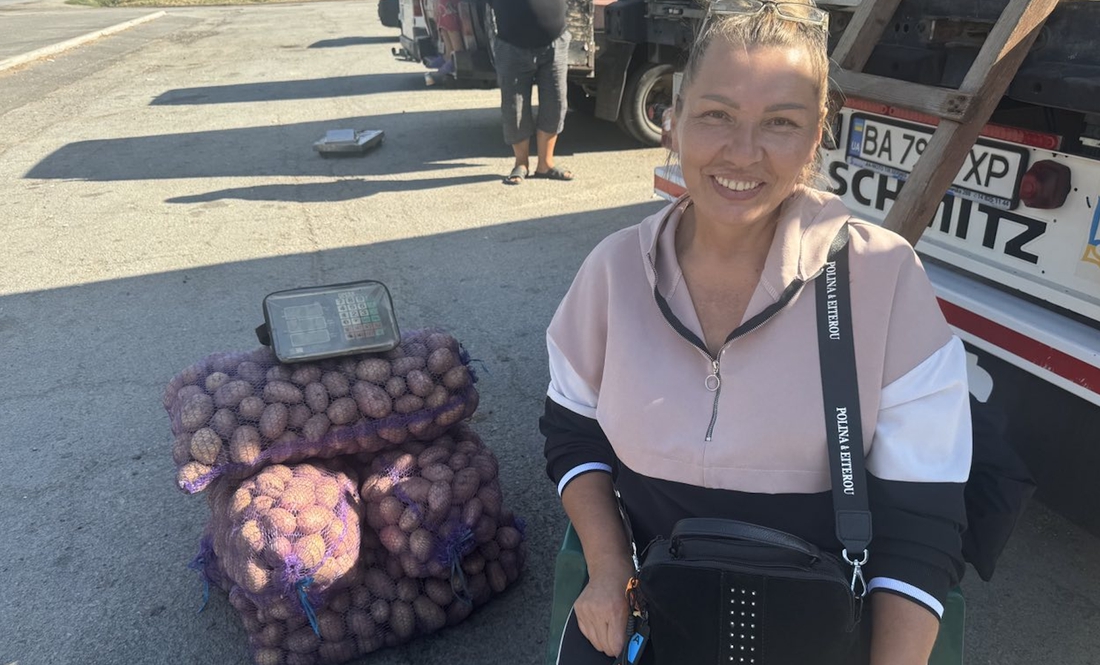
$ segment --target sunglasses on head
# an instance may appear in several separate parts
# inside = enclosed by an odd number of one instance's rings
[[[817,26],[828,29],[828,12],[813,5],[793,2],[787,2],[768,0],[716,0],[709,5],[706,20],[709,21],[712,16],[721,15],[755,15],[767,10],[773,11],[780,17],[787,20]]]

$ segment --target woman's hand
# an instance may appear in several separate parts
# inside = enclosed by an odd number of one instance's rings
[[[574,604],[574,609],[581,632],[596,649],[611,657],[619,656],[625,643],[626,626],[630,611],[626,596],[626,586],[634,571],[632,563],[628,558],[618,563],[608,562],[606,567],[598,571],[591,571],[588,583]]]

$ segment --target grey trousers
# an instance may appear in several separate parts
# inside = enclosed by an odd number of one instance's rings
[[[505,143],[512,145],[528,140],[538,130],[552,134],[560,134],[563,129],[567,106],[566,83],[570,35],[568,31],[548,46],[536,49],[525,49],[514,46],[498,38],[494,38],[493,51],[502,100],[501,108]],[[532,86],[538,87],[538,112],[536,120],[532,112]]]

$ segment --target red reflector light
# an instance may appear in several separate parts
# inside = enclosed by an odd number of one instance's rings
[[[1064,203],[1071,187],[1071,170],[1067,166],[1051,160],[1043,160],[1035,163],[1030,167],[1021,180],[1019,191],[1020,200],[1025,206],[1036,209],[1053,209],[1061,207]]]

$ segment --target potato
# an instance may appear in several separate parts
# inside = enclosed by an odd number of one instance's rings
[[[356,642],[352,639],[346,639],[341,641],[327,642],[323,642],[319,648],[317,655],[323,665],[335,665],[347,662],[356,658],[358,654]]]
[[[482,483],[481,474],[477,474],[477,469],[471,467],[467,467],[459,470],[454,475],[454,479],[451,487],[454,492],[453,498],[455,503],[465,503],[473,499]],[[477,512],[481,512],[480,507]],[[454,455],[457,457],[460,453]]]
[[[320,441],[329,430],[330,425],[330,421],[327,415],[323,414],[315,414],[306,421],[302,428],[302,434],[305,440],[311,443],[316,443]]]
[[[456,452],[447,462],[448,467],[453,471],[457,472],[465,468],[469,465],[469,456],[463,453]]]
[[[303,392],[306,405],[311,409],[313,413],[321,413],[327,410],[330,402],[328,390],[320,382],[308,383],[304,388]]]
[[[421,525],[423,517],[423,513],[416,505],[405,507],[397,523],[400,529],[407,533],[411,533]]]
[[[263,557],[265,562],[274,569],[284,569],[288,558],[294,553],[294,546],[288,537],[281,536],[277,536],[269,539],[263,552]]]
[[[397,376],[393,376],[385,382],[384,388],[389,395],[393,398],[401,397],[407,393],[407,385],[404,378]]]
[[[499,485],[496,481],[492,481],[482,486],[477,493],[477,497],[482,501],[484,512],[490,516],[496,516],[500,513],[502,501],[502,497]]]
[[[280,645],[284,639],[285,632],[281,623],[273,623],[264,624],[258,632],[253,633],[252,638],[256,644],[265,647],[275,647]]]
[[[447,466],[443,464],[434,464],[427,467],[422,470],[422,476],[433,483],[440,482],[450,483],[455,476],[454,472]]]
[[[429,499],[429,494],[433,484],[428,479],[417,477],[403,478],[398,484],[398,487],[408,498],[411,501],[421,505],[426,505]]]
[[[246,381],[240,380],[233,380],[219,387],[214,394],[214,402],[217,407],[224,408],[236,408],[244,398],[253,395],[254,389],[252,385]]]
[[[222,438],[228,440],[232,435],[239,425],[237,417],[232,410],[225,408],[216,411],[212,417],[210,423],[210,427]]]
[[[266,588],[270,581],[270,574],[268,570],[253,559],[249,559],[244,566],[242,573],[241,585],[250,593],[257,594],[261,592]]]
[[[265,373],[260,364],[252,361],[242,361],[238,366],[236,370],[237,377],[254,385],[264,382],[265,378]]]
[[[436,414],[435,421],[438,425],[445,427],[449,427],[463,420],[466,416],[467,406],[467,402],[460,398],[451,396],[444,405],[435,410]],[[475,391],[471,391],[475,395]]]
[[[315,495],[311,481],[307,479],[296,478],[286,483],[285,491],[279,496],[277,503],[278,505],[291,511],[296,514],[315,503]]]
[[[326,545],[323,538],[318,534],[312,534],[299,538],[294,545],[294,552],[302,562],[303,569],[311,570],[317,568],[321,563],[326,553]]]
[[[264,495],[276,499],[280,497],[285,489],[287,481],[283,475],[273,471],[273,467],[270,467],[259,474],[254,479],[255,493]]]
[[[397,451],[397,456],[384,462],[389,465],[391,474],[392,473],[402,477],[407,476],[415,471],[418,463],[418,455],[407,451],[408,446]]]
[[[244,398],[238,406],[237,411],[239,417],[248,421],[258,421],[267,405],[262,398],[255,395]]]
[[[379,501],[391,492],[394,484],[393,478],[388,473],[378,473],[369,475],[360,488],[360,494],[363,500],[368,503],[368,508],[375,502]]]
[[[422,469],[434,464],[446,462],[451,456],[451,451],[448,447],[435,443],[424,450],[417,458],[417,465]]]
[[[401,500],[394,496],[385,496],[378,504],[378,509],[382,518],[386,525],[398,524],[403,513],[406,509],[405,505]]]
[[[471,382],[469,372],[466,366],[458,365],[447,371],[442,377],[442,382],[445,387],[452,391],[458,391],[469,386]]]
[[[320,644],[320,638],[313,631],[311,627],[305,627],[295,631],[287,636],[285,644],[287,649],[292,652],[300,654],[307,654],[316,651]]]
[[[425,563],[434,555],[435,543],[433,535],[423,528],[418,528],[409,535],[408,542],[409,550],[419,563]]]
[[[277,381],[289,381],[293,371],[291,368],[286,365],[278,364],[269,368],[266,373],[265,377],[268,382]]]
[[[248,489],[241,487],[234,491],[227,507],[227,513],[230,518],[234,520],[240,519],[246,509],[251,506],[253,500],[252,495]]]
[[[394,411],[401,414],[411,414],[424,408],[424,402],[422,398],[412,395],[406,394],[394,400],[393,407]]]
[[[269,496],[263,495],[255,496],[254,494],[252,502],[252,506],[255,511],[262,513],[267,511],[274,507],[275,499]]]
[[[423,581],[424,592],[434,603],[442,607],[445,606],[454,599],[454,594],[449,584],[445,581],[438,579],[430,578]]]
[[[405,356],[407,357],[398,358],[391,361],[391,366],[393,375],[404,377],[412,370],[425,368],[426,362],[425,358],[420,356]]]
[[[390,363],[384,360],[377,358],[369,358],[359,361],[356,369],[355,374],[358,379],[382,386],[390,377],[392,372]]]
[[[290,381],[293,383],[303,387],[311,383],[319,382],[322,375],[322,371],[317,365],[311,364],[302,364],[296,366],[292,371]]]
[[[353,609],[347,613],[344,619],[348,630],[355,636],[364,637],[372,637],[376,634],[377,628],[375,623],[368,612],[361,609]]]
[[[328,641],[338,641],[344,638],[346,633],[343,617],[335,612],[322,610],[316,614],[316,618],[319,632],[322,639]]]
[[[321,378],[321,383],[324,387],[331,398],[335,398],[347,396],[350,390],[350,383],[345,375],[338,371],[330,371],[324,373]]]
[[[406,356],[426,358],[429,353],[427,345],[420,341],[421,337],[416,337],[411,339],[408,343],[403,344],[403,349]]]
[[[430,409],[439,409],[445,405],[450,398],[450,393],[443,385],[436,385],[433,390],[425,399],[425,406]]]
[[[449,348],[443,347],[430,352],[426,365],[428,371],[435,376],[442,376],[457,364],[457,360],[453,352]]]
[[[390,617],[390,605],[388,601],[378,598],[373,601],[369,608],[369,613],[375,624],[380,626],[388,624]]]
[[[420,595],[413,602],[413,608],[423,632],[427,633],[436,631],[442,628],[446,625],[446,616],[444,610],[428,596]]]
[[[372,383],[364,382],[358,382],[352,386],[351,393],[357,404],[359,410],[364,416],[375,419],[381,419],[391,414],[393,405],[391,397],[386,391]]]
[[[297,531],[301,534],[306,535],[318,533],[327,526],[333,515],[331,511],[318,505],[311,505],[299,512],[296,517],[296,521]]]
[[[343,490],[340,484],[334,479],[326,479],[317,482],[314,488],[316,504],[324,509],[331,510],[335,508],[343,494]]]
[[[517,554],[517,550],[502,550],[498,559],[501,566],[506,575],[508,583],[516,581],[520,575],[521,569],[521,557]]]
[[[415,631],[415,614],[412,605],[406,601],[398,600],[394,600],[390,606],[391,613],[389,625],[394,634],[399,640],[404,641],[410,639],[413,635]]]
[[[286,405],[281,403],[276,402],[268,405],[261,416],[258,425],[259,432],[264,436],[270,440],[274,440],[284,433],[288,420],[288,409]]]
[[[501,526],[496,533],[496,540],[502,549],[509,550],[517,548],[522,540],[522,536],[518,530],[511,526]]]
[[[435,390],[436,385],[430,376],[426,371],[418,369],[414,369],[409,371],[404,380],[412,394],[422,398],[428,397]]]
[[[378,435],[384,440],[393,445],[401,445],[408,441],[410,433],[407,427],[397,423],[392,423],[378,428]]]
[[[305,404],[296,404],[288,407],[287,412],[287,430],[300,431],[305,424],[314,414],[312,410]]]
[[[397,599],[411,603],[419,594],[419,587],[417,581],[412,578],[407,577],[396,580]]]
[[[181,467],[177,473],[177,483],[186,490],[186,485],[192,485],[198,482],[212,473],[212,468],[199,462],[189,462]]]
[[[496,593],[502,593],[506,588],[508,583],[506,575],[501,565],[498,561],[489,561],[486,566],[486,574],[491,590]]]
[[[202,388],[196,385],[185,385],[176,392],[175,400],[177,404],[182,405],[195,396],[205,394]]]
[[[457,352],[458,348],[457,340],[452,336],[443,332],[435,332],[428,335],[425,343],[430,351],[434,351],[441,348],[447,348]]]
[[[379,530],[379,536],[382,543],[386,550],[393,554],[399,554],[406,549],[408,540],[406,535],[400,528],[395,525],[388,525]]]
[[[327,416],[332,423],[338,425],[344,425],[356,421],[359,417],[358,406],[354,399],[347,397],[342,397],[333,401],[327,410]]]
[[[190,451],[190,445],[191,435],[186,432],[182,432],[174,437],[172,448],[172,458],[177,467],[184,465],[192,459]]]
[[[255,519],[251,519],[244,522],[241,526],[238,532],[238,536],[241,540],[253,553],[258,554],[263,552],[265,545],[265,540],[263,532],[259,523]]]
[[[360,585],[352,588],[350,592],[351,605],[356,608],[364,609],[368,609],[372,600],[372,596],[369,590],[366,586]]]
[[[266,527],[272,535],[277,535],[288,536],[296,532],[297,528],[297,519],[291,511],[281,507],[274,507],[265,512],[263,516]]]
[[[483,506],[481,500],[476,497],[467,500],[463,503],[456,500],[462,507],[461,522],[468,528],[473,529],[478,525],[483,514]]]
[[[231,377],[227,374],[223,372],[214,372],[205,377],[204,385],[206,392],[213,394],[222,386],[230,381]]]
[[[288,404],[298,404],[304,402],[304,396],[301,389],[297,386],[289,382],[277,380],[275,381],[270,381],[264,386],[263,393],[264,400],[270,404],[279,403]]]
[[[180,412],[180,422],[183,428],[190,432],[194,432],[206,425],[215,411],[213,399],[208,395],[202,393],[190,397],[183,405]]]
[[[265,468],[262,473],[274,476],[286,483],[291,481],[295,476],[294,470],[289,466],[282,464],[274,464]]]
[[[452,492],[451,486],[449,482],[433,482],[430,487],[427,499],[429,511],[433,513],[445,513],[451,504]]]
[[[446,607],[446,613],[447,625],[455,625],[465,620],[473,611],[473,605],[463,602],[454,602]]]
[[[231,461],[250,465],[255,464],[261,455],[262,450],[260,433],[256,428],[249,426],[240,426],[234,431],[230,440],[229,452]]]
[[[284,651],[278,648],[263,647],[255,650],[252,655],[253,661],[255,665],[285,665]]]
[[[476,524],[473,528],[475,542],[479,544],[486,544],[491,542],[495,537],[497,528],[496,523],[491,516],[483,514]]]
[[[486,562],[485,558],[477,551],[466,556],[462,561],[461,566],[464,572],[469,575],[475,575],[482,572],[484,570]]]
[[[380,568],[370,568],[364,574],[364,582],[366,586],[375,597],[386,601],[393,600],[396,596],[396,589],[392,577]],[[377,623],[385,623],[386,619],[380,618],[376,613],[373,603],[371,607],[371,613]]]

